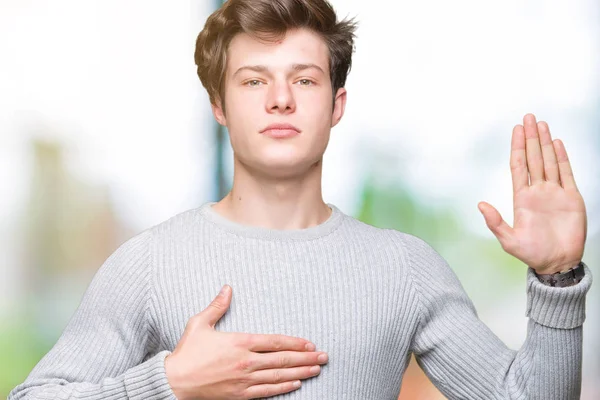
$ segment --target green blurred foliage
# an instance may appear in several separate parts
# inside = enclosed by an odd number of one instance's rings
[[[382,228],[391,228],[414,235],[424,240],[440,253],[467,286],[466,290],[469,291],[471,284],[487,280],[490,275],[494,274],[495,287],[505,288],[521,284],[524,277],[525,265],[520,261],[504,251],[495,237],[483,238],[468,231],[455,210],[452,203],[440,206],[428,204],[400,182],[385,186],[376,184],[376,179],[368,178],[362,191],[361,207],[356,217],[366,223]],[[483,217],[476,210],[483,226],[485,223]]]
[[[48,343],[39,332],[39,328],[33,323],[33,319],[29,317],[29,313],[20,314],[16,314],[3,319],[2,327],[0,329],[0,352],[2,359],[0,366],[0,397],[6,398],[8,394],[15,386],[24,381],[26,377],[43,356],[51,349],[53,343]]]

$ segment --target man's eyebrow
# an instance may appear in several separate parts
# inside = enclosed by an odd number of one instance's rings
[[[236,75],[244,70],[249,70],[257,72],[264,72],[268,71],[268,68],[266,66],[260,65],[246,65],[248,66],[243,66],[238,69],[233,75],[234,78]]]
[[[313,63],[296,63],[291,65],[291,69],[297,72],[312,68],[316,69],[322,73],[325,74],[322,68],[317,65]],[[247,65],[239,68],[233,75],[234,78],[238,73],[244,70],[249,70],[257,72],[270,72],[269,68],[263,65]]]
[[[292,65],[292,69],[295,71],[301,71],[307,69],[313,68],[318,70],[322,73],[325,74],[325,73],[322,68],[317,65],[313,63],[309,63],[307,64],[294,64]]]

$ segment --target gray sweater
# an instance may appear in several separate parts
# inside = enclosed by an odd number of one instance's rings
[[[233,287],[232,306],[214,328],[220,331],[283,334],[309,339],[330,357],[318,376],[304,380],[301,389],[275,397],[283,399],[346,399],[395,400],[399,394],[403,376],[412,352],[431,381],[450,399],[577,399],[581,389],[582,327],[585,317],[585,298],[593,279],[587,266],[582,282],[569,288],[555,288],[539,283],[530,267],[527,271],[527,338],[518,352],[509,348],[478,318],[475,308],[448,263],[421,238],[394,230],[376,228],[345,214],[333,205],[330,218],[320,225],[300,230],[277,230],[239,225],[222,217],[207,202],[148,229],[125,242],[106,260],[94,277],[79,306],[54,347],[44,356],[25,381],[10,392],[8,399],[174,399],[164,371],[164,357],[176,347],[189,318],[204,309],[226,283]]]

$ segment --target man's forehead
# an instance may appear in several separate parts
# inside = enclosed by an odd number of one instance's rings
[[[317,35],[305,30],[288,32],[284,38],[274,42],[268,42],[260,41],[249,35],[244,33],[239,34],[234,37],[228,49],[228,69],[233,73],[243,66],[253,66],[257,65],[264,66],[270,69],[288,69],[296,65],[313,65],[325,71],[329,62],[329,54],[327,46],[323,40]]]

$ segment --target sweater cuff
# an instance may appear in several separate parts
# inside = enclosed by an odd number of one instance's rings
[[[526,316],[538,323],[552,328],[571,329],[582,325],[585,320],[585,303],[586,295],[592,283],[592,276],[589,268],[584,266],[585,275],[580,282],[572,286],[564,287],[554,287],[546,285],[539,281],[533,269],[529,267],[527,274],[527,309]]]
[[[164,399],[177,400],[168,382],[164,365],[164,360],[171,351],[165,350],[158,353],[154,356],[146,361],[128,370],[125,374],[124,381],[128,399],[141,399],[162,400]]]

